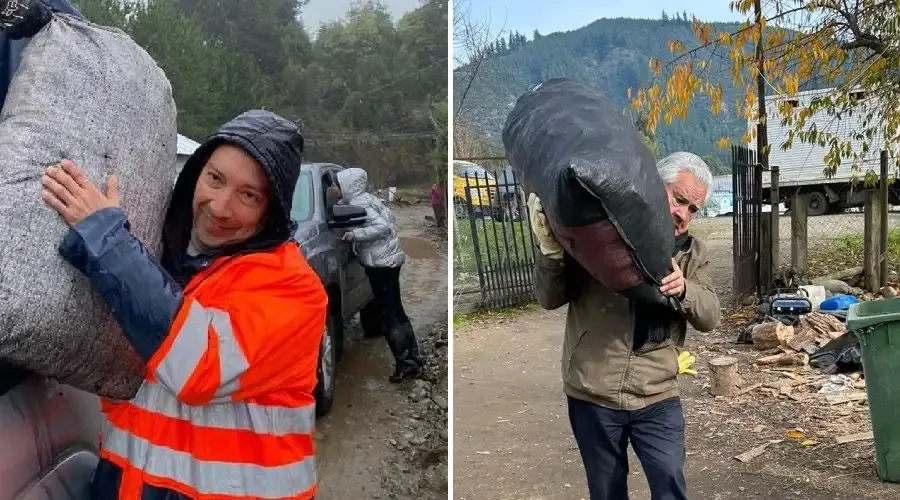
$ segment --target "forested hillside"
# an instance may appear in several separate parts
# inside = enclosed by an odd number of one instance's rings
[[[372,0],[358,2],[342,21],[325,24],[312,36],[301,23],[307,0],[73,0],[89,21],[123,29],[155,59],[171,81],[178,110],[178,131],[200,142],[220,124],[248,109],[263,107],[302,124],[307,140],[307,158],[365,167],[370,173],[370,180],[378,186],[429,183],[446,173],[447,97],[447,2],[443,0],[422,0],[422,5],[395,23],[382,5]]]
[[[460,121],[487,136],[491,148],[500,148],[500,134],[507,115],[518,96],[530,86],[550,78],[563,76],[575,78],[603,89],[614,102],[630,113],[627,90],[647,85],[650,79],[649,58],[672,59],[667,47],[670,40],[682,40],[688,48],[697,44],[689,23],[682,15],[667,16],[659,20],[619,19],[601,19],[574,31],[545,35],[535,32],[530,37],[519,33],[513,33],[500,42],[492,44],[467,93],[469,71],[464,66],[455,72],[454,84],[455,102],[460,104]],[[671,125],[660,125],[654,139],[661,155],[680,150],[691,151],[707,158],[718,174],[724,172],[730,162],[729,153],[716,147],[716,141],[725,135],[738,141],[746,131],[747,121],[735,113],[736,89],[732,86],[730,75],[722,63],[727,54],[714,54],[707,50],[703,57],[711,62],[707,71],[722,75],[724,111],[716,117],[711,114],[705,101],[699,101],[693,105],[687,120],[674,120]],[[729,24],[717,24],[718,29],[733,31],[738,26]],[[636,123],[641,117],[631,116]]]

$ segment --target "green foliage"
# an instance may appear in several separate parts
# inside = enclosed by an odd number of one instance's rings
[[[303,8],[308,0],[77,0],[73,2],[91,22],[123,29],[156,60],[170,80],[178,109],[178,132],[201,141],[225,121],[251,108],[267,108],[299,123],[305,132],[307,161],[327,161],[366,168],[375,185],[410,185],[434,182],[436,169],[446,168],[447,132],[447,1],[423,0],[420,6],[394,23],[382,3],[373,0],[357,1],[342,20],[321,26],[314,41],[302,24]]]
[[[687,43],[695,38],[684,13],[666,14],[666,20],[602,19],[580,29],[564,33],[546,34],[528,42],[516,50],[493,54],[483,63],[464,102],[460,103],[467,73],[465,67],[457,69],[454,76],[455,106],[460,106],[466,124],[484,135],[494,144],[500,144],[500,134],[507,115],[518,97],[531,85],[556,77],[570,77],[601,88],[612,101],[623,108],[630,107],[628,88],[641,88],[653,79],[647,60],[669,56],[668,46],[669,40],[681,40]],[[716,146],[716,141],[724,135],[738,140],[746,133],[747,121],[743,116],[737,116],[733,109],[716,116],[711,113],[707,101],[699,98],[689,108],[688,119],[670,124],[659,124],[652,139],[660,156],[682,150],[717,159],[721,165],[730,165],[728,153]],[[723,102],[733,103],[738,94],[719,58],[714,57],[709,68],[710,75],[718,74],[724,88]],[[716,24],[723,29],[734,29],[736,25]]]

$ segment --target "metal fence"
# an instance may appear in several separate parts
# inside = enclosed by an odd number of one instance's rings
[[[492,309],[519,305],[534,299],[533,273],[535,242],[530,227],[523,193],[509,170],[492,171],[472,168],[459,172],[455,171],[453,180],[454,234],[454,301],[456,310]]]

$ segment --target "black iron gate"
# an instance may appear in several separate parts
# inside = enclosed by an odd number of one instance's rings
[[[761,236],[762,184],[762,167],[757,163],[755,152],[741,146],[732,146],[733,195],[734,199],[733,216],[733,298],[736,304],[748,297],[757,296],[760,292],[760,258]]]
[[[480,166],[460,161],[454,167],[454,275],[454,292],[475,291],[480,294],[480,308],[490,309],[514,306],[533,300],[534,292],[532,277],[536,244],[528,220],[526,201],[510,167],[492,172]]]

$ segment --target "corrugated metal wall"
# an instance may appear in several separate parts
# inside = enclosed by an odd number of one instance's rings
[[[827,95],[832,89],[819,90],[802,92],[793,97],[777,96],[767,97],[768,136],[771,147],[769,158],[769,166],[779,166],[779,180],[781,186],[786,186],[816,183],[847,182],[853,176],[852,160],[844,160],[832,178],[826,178],[824,173],[825,165],[824,157],[831,148],[802,142],[796,136],[791,148],[783,151],[780,147],[787,139],[790,126],[783,126],[778,107],[781,102],[790,100],[797,101],[796,108],[801,109],[808,106],[813,97]],[[866,108],[862,105],[851,115],[845,115],[839,119],[831,117],[820,111],[809,119],[809,123],[815,124],[818,131],[835,134],[840,141],[851,141],[855,152],[861,151],[861,141],[853,139],[853,132],[862,132],[862,121],[866,114]],[[865,161],[860,164],[859,178],[868,169],[878,170],[878,159],[883,137],[879,133],[869,143],[869,153]],[[763,172],[763,185],[768,187],[770,180],[769,172]],[[756,146],[755,141],[750,145],[750,149],[755,150]]]

